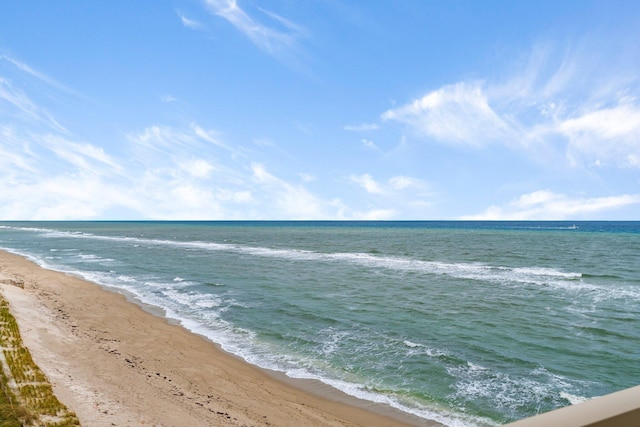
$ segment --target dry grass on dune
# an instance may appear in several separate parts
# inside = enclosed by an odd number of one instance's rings
[[[80,425],[76,415],[68,410],[55,396],[51,385],[46,377],[34,362],[29,351],[23,344],[17,324],[9,309],[7,301],[0,295],[0,348],[2,352],[0,356],[0,427],[40,426],[53,427],[63,427]]]

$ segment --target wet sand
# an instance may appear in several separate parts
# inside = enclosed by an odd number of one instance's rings
[[[359,400],[315,381],[299,381],[286,379],[283,375],[262,370],[222,351],[216,344],[179,326],[171,323],[157,313],[153,314],[128,300],[122,295],[76,277],[42,268],[19,256],[0,250],[0,282],[0,291],[10,303],[11,311],[19,325],[23,341],[31,352],[34,360],[49,378],[58,398],[77,415],[83,426],[338,426],[435,426],[440,424],[406,414],[386,406]]]

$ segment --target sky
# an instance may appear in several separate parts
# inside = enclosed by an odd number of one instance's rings
[[[0,220],[640,220],[640,2],[612,0],[465,1],[461,0],[140,0],[136,1],[6,0],[0,6]]]

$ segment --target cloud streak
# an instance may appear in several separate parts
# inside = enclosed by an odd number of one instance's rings
[[[349,177],[349,181],[365,191],[368,201],[375,204],[366,211],[356,210],[350,211],[350,217],[365,220],[387,220],[396,217],[399,212],[411,212],[419,217],[431,207],[434,194],[430,190],[428,183],[420,179],[403,175],[392,176],[385,182],[376,181],[371,174],[353,174]],[[343,208],[342,212],[348,212],[347,208]]]
[[[213,139],[213,132],[194,125],[185,129],[163,126],[153,126],[126,136],[128,155],[117,158],[95,145],[70,140],[63,135],[45,134],[17,134],[7,127],[0,128],[0,219],[85,219],[106,218],[113,211],[124,211],[141,218],[160,219],[311,219],[334,218],[338,215],[334,207],[308,191],[302,183],[290,183],[268,171],[264,165],[256,163],[246,156],[236,155],[236,151]],[[25,144],[17,150],[19,140]]]
[[[74,136],[59,124],[52,115],[20,88],[16,87],[7,79],[0,77],[0,155],[0,219],[120,219],[123,211],[128,218],[169,219],[313,219],[340,218],[343,212],[355,212],[334,201],[326,201],[309,191],[305,185],[315,180],[309,175],[295,174],[294,182],[290,182],[267,169],[265,164],[256,160],[261,153],[227,143],[216,130],[207,129],[194,122],[184,128],[158,124],[125,133],[115,145],[120,147],[117,153]],[[18,72],[31,76],[32,70],[25,65],[16,68]],[[263,146],[256,144],[258,151]]]
[[[33,124],[34,122],[41,126],[43,125],[58,132],[65,133],[69,133],[46,109],[33,102],[31,98],[19,88],[15,87],[9,80],[5,79],[0,76],[0,112],[4,112],[6,118],[12,118],[24,122]]]
[[[399,191],[408,190],[423,192],[427,189],[428,185],[423,181],[419,179],[407,176],[400,175],[391,177],[387,182],[382,184],[377,182],[370,174],[366,173],[361,175],[354,174],[349,177],[350,181],[356,184],[370,194],[383,194],[390,195],[395,194]]]
[[[640,204],[640,194],[629,194],[613,196],[582,198],[575,198],[548,190],[540,190],[530,193],[524,194],[502,206],[492,205],[483,212],[475,215],[464,216],[459,219],[466,220],[551,220],[586,219],[598,214],[609,212],[626,207]]]
[[[513,132],[508,124],[490,105],[487,95],[479,83],[461,83],[445,86],[405,105],[382,113],[382,121],[397,121],[408,125],[419,133],[444,142],[463,145],[482,146],[492,142],[506,139]]]
[[[600,67],[593,67],[593,62],[578,52],[557,59],[549,48],[534,48],[526,64],[518,73],[504,79],[493,81],[464,81],[444,86],[408,103],[382,113],[381,121],[401,123],[414,133],[431,140],[446,144],[482,148],[495,144],[532,152],[553,150],[564,154],[571,166],[596,163],[612,167],[637,167],[640,156],[640,85],[638,79],[628,78],[621,64],[610,64],[610,75],[600,76]]]
[[[6,83],[0,95],[6,115],[0,119],[0,219],[50,219],[55,220],[109,218],[112,212],[126,212],[130,218],[169,219],[272,219],[276,218],[307,219],[335,218],[338,214],[335,206],[314,195],[301,183],[290,183],[268,171],[266,167],[250,158],[251,152],[226,143],[217,132],[193,123],[185,128],[160,125],[154,125],[124,135],[119,156],[103,147],[77,139],[43,115],[44,108],[35,103],[23,92]]]
[[[279,57],[284,56],[295,47],[297,39],[305,33],[303,28],[289,20],[274,13],[258,8],[262,13],[271,19],[272,23],[278,24],[269,26],[261,23],[246,12],[238,5],[236,0],[206,0],[207,7],[210,12],[225,19],[248,38],[254,44],[263,51],[271,55]]]
[[[343,129],[347,131],[359,132],[374,131],[379,129],[379,125],[376,123],[361,123],[363,124],[351,125],[347,125],[343,126]]]
[[[195,30],[202,30],[204,29],[204,25],[200,22],[189,18],[184,14],[178,11],[177,12],[182,24],[186,27]]]
[[[0,55],[0,61],[5,62],[16,68],[20,72],[27,74],[59,90],[78,96],[77,92],[58,82],[52,78],[42,73],[35,70],[27,64],[14,58],[4,55]]]
[[[301,184],[290,183],[270,172],[249,157],[251,153],[224,142],[217,132],[194,123],[186,127],[155,125],[125,134],[118,143],[121,147],[117,155],[104,147],[81,140],[66,130],[40,105],[6,79],[0,78],[0,165],[0,219],[50,219],[54,220],[110,218],[113,212],[125,212],[129,218],[172,219],[267,219],[280,218],[313,219],[336,217],[335,208],[312,194]],[[34,72],[24,64],[16,70],[29,76]]]

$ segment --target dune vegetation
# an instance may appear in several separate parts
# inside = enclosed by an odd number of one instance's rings
[[[74,413],[70,411],[57,399],[47,378],[33,360],[29,351],[23,344],[16,321],[10,312],[8,302],[0,294],[0,348],[2,352],[0,356],[0,427],[42,426],[51,427],[77,426],[81,424]]]

